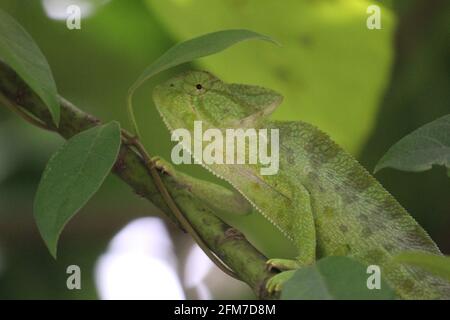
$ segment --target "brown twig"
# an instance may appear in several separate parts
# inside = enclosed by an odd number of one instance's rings
[[[236,272],[237,276],[251,287],[259,299],[266,299],[275,298],[264,289],[267,279],[274,275],[274,272],[267,270],[266,265],[267,258],[256,249],[242,236],[229,236],[237,232],[214,215],[210,208],[195,199],[188,189],[182,187],[169,175],[157,175],[183,213],[186,219],[217,257]],[[132,188],[134,192],[146,198],[167,215],[171,220],[179,225],[177,220],[173,215],[165,200],[159,191],[154,181],[149,175],[148,164],[132,146],[126,144],[122,144],[113,172]],[[51,116],[43,102],[34,94],[12,70],[0,63],[0,94],[3,95],[2,106],[6,102],[13,106],[18,106],[39,121],[50,126],[52,122]],[[101,123],[98,119],[82,111],[66,100],[62,98],[60,99],[61,113],[60,125],[54,130],[66,139],[80,132]],[[20,106],[16,96],[18,87],[21,88]]]

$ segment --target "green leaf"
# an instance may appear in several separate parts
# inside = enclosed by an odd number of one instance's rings
[[[82,208],[95,192],[99,189],[112,167],[117,157],[120,145],[120,125],[116,122],[111,122],[102,126],[98,126],[82,132],[76,135],[66,142],[50,159],[42,176],[34,201],[34,213],[37,225],[42,236],[52,255],[56,258],[57,244],[60,233],[66,224],[75,213]]]
[[[0,59],[12,68],[30,87],[42,100],[47,106],[51,114],[54,123],[58,127],[60,115],[60,106],[58,101],[56,85],[49,66],[47,60],[29,34],[25,31],[23,27],[19,24],[10,16],[0,9]]]
[[[238,50],[230,50],[199,62],[201,68],[210,71],[224,81],[260,85],[280,92],[285,97],[283,103],[271,117],[276,120],[301,120],[314,124],[326,132],[348,151],[357,154],[367,141],[376,122],[379,106],[390,80],[396,19],[392,11],[378,1],[358,0],[334,1],[286,0],[281,1],[265,0],[230,1],[192,0],[168,1],[146,0],[151,11],[176,39],[187,39],[207,30],[218,30],[236,26],[268,34],[282,43],[280,50],[266,50],[261,43],[243,43]],[[381,9],[382,30],[370,30],[366,27],[367,9],[370,4],[378,4]]]
[[[199,58],[214,54],[224,50],[229,47],[241,41],[253,39],[258,39],[276,43],[274,40],[269,37],[249,30],[241,29],[237,29],[235,30],[224,30],[203,35],[177,44],[164,53],[164,54],[153,63],[147,67],[133,85],[132,88],[138,87],[145,81],[158,73],[178,65],[195,60]]]
[[[257,39],[277,43],[269,37],[249,30],[241,29],[235,30],[224,30],[206,34],[177,44],[164,53],[163,55],[145,69],[129,90],[127,99],[128,103],[128,112],[136,133],[138,133],[136,122],[132,108],[132,97],[135,90],[147,80],[158,73],[181,64],[192,61],[196,59],[217,53],[239,42],[252,39]]]
[[[443,165],[450,169],[450,114],[449,114],[427,124],[414,131],[403,138],[391,147],[378,163],[375,168],[375,172],[388,167],[406,171],[422,171],[431,169],[433,165]]]
[[[345,299],[358,300],[381,299],[392,299],[396,296],[393,291],[383,279],[381,270],[381,285],[380,289],[368,289],[367,284],[367,280],[373,274],[367,272],[367,267],[352,259],[347,257],[334,257],[327,257],[318,261],[315,265],[299,269],[290,280],[285,283],[280,299],[311,300],[340,300]]]
[[[450,281],[450,257],[440,256],[422,252],[417,252],[411,251],[409,252],[403,252],[399,254],[394,257],[394,261],[405,264],[422,268],[426,271]]]

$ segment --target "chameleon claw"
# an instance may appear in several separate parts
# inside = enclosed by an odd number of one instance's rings
[[[155,156],[151,158],[150,162],[150,166],[154,168],[155,168],[163,173],[173,177],[175,172],[171,164],[166,161],[158,156]]]
[[[297,270],[290,270],[288,271],[282,272],[272,277],[267,281],[266,286],[266,290],[267,290],[269,294],[274,294],[281,291],[285,282],[291,278],[292,276],[296,271]]]
[[[266,265],[265,267],[267,271],[272,271],[277,268],[273,266],[270,262],[270,260],[268,260],[267,262],[266,260]]]
[[[297,269],[301,266],[299,262],[295,260],[285,259],[270,259],[266,261],[266,269],[270,271],[274,269],[282,271],[293,270]]]
[[[149,163],[151,167],[153,167],[159,169],[161,169],[157,166],[157,162],[160,161],[160,157],[159,156],[155,156],[151,158]]]
[[[266,284],[266,288],[270,295],[281,291],[285,282],[291,278],[291,277],[301,265],[299,261],[295,260],[285,259],[270,259],[266,261],[266,266],[267,270],[271,271],[275,269],[283,272],[275,275],[268,280]]]
[[[274,276],[267,281],[266,288],[269,294],[275,294],[277,292],[281,291],[282,286],[281,288],[280,284],[273,280]]]

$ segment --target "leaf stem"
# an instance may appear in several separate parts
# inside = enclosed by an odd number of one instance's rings
[[[185,230],[187,232],[193,237],[195,241],[205,253],[216,265],[219,268],[225,273],[239,280],[240,280],[236,273],[229,268],[226,264],[215,255],[205,242],[186,218],[174,201],[164,184],[159,174],[154,165],[154,161],[140,141],[136,136],[133,136],[125,130],[122,129],[122,134],[127,140],[128,144],[132,145],[141,156],[143,159],[151,175],[158,190],[169,208]]]
[[[129,91],[128,94],[126,101],[127,107],[127,112],[129,120],[132,126],[133,134],[139,138],[141,137],[136,119],[132,102],[133,95],[135,90],[133,86]]]

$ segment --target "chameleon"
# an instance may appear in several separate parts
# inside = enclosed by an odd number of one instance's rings
[[[418,269],[397,263],[391,258],[398,253],[407,250],[418,250],[438,255],[442,254],[428,234],[396,200],[359,162],[336,143],[326,134],[314,126],[302,121],[276,121],[270,119],[270,115],[282,102],[283,96],[273,90],[254,85],[227,83],[207,71],[186,71],[155,87],[152,96],[157,109],[170,132],[182,127],[193,134],[195,121],[202,121],[204,128],[214,128],[224,131],[230,128],[262,128],[279,130],[279,172],[273,175],[261,175],[260,164],[200,164],[216,176],[228,182],[232,188],[219,186],[176,171],[168,162],[160,159],[157,164],[214,210],[232,214],[248,214],[255,211],[261,214],[292,242],[298,252],[294,259],[267,259],[267,267],[281,271],[266,281],[266,288],[271,293],[279,292],[297,269],[314,264],[317,259],[329,256],[349,256],[366,265],[377,265],[381,267],[383,277],[401,299],[450,299],[450,283]],[[185,150],[190,151],[190,146],[184,145]]]

